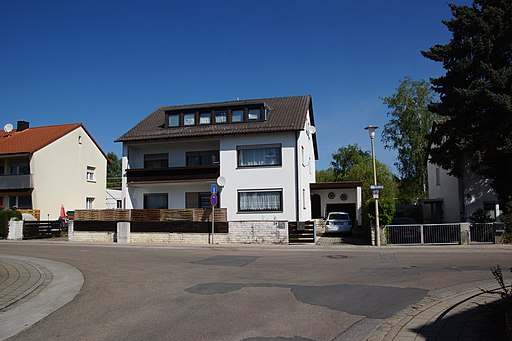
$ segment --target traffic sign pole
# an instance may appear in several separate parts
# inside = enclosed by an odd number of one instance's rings
[[[213,193],[213,185],[212,188],[212,193],[210,199],[210,203],[212,207],[212,231],[211,236],[212,236],[211,241],[212,245],[214,242],[214,213],[215,207],[217,204],[217,202],[218,198],[216,193]],[[216,187],[215,190],[216,192]]]

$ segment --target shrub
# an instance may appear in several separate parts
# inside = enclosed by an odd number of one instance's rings
[[[6,239],[8,235],[9,227],[9,221],[13,218],[20,220],[22,219],[22,215],[19,211],[11,210],[0,210],[0,239]]]
[[[512,213],[508,213],[500,216],[501,221],[505,224],[504,228],[505,230],[502,236],[502,242],[508,244],[512,243]]]

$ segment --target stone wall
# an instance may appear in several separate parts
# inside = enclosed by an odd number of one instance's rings
[[[78,231],[74,231],[72,235],[68,235],[68,240],[76,242],[114,242],[115,232],[108,232]]]
[[[240,221],[238,222],[229,222],[229,242],[236,243],[276,244],[288,244],[288,221]]]
[[[229,233],[215,233],[212,241],[216,244],[238,243],[253,244],[288,244],[288,221],[241,221],[239,222],[229,222]],[[209,244],[211,240],[211,236],[207,233],[180,233],[158,232],[128,232],[127,238],[127,243],[157,243],[180,244]],[[71,223],[68,230],[68,238],[70,241],[83,242],[117,242],[116,232],[102,232],[74,231],[73,223]]]

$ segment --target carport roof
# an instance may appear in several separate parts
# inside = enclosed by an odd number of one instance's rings
[[[345,182],[330,182],[316,183],[312,183],[310,184],[310,188],[311,190],[332,189],[340,189],[355,188],[363,186],[361,181],[347,181]]]

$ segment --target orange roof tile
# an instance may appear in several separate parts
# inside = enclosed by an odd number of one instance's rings
[[[79,122],[74,124],[67,124],[59,125],[28,128],[19,132],[15,130],[8,133],[1,131],[0,136],[0,154],[9,154],[32,153],[40,149],[57,140],[68,133],[82,126]]]

